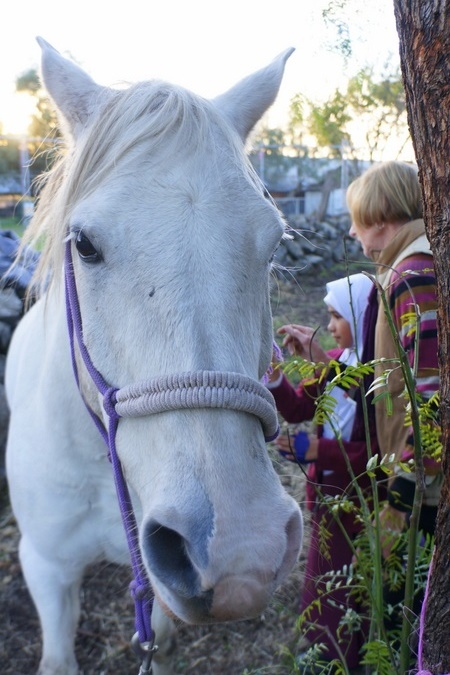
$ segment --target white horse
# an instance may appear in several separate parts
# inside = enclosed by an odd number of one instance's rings
[[[6,383],[11,415],[7,453],[7,467],[12,505],[21,533],[20,558],[26,580],[40,617],[43,635],[40,675],[71,675],[78,672],[73,644],[79,615],[79,590],[85,566],[102,559],[123,563],[129,560],[107,448],[91,416],[107,429],[116,408],[122,417],[112,441],[132,496],[136,517],[140,554],[158,602],[152,619],[160,649],[153,663],[155,674],[172,672],[165,658],[172,630],[160,611],[191,624],[232,620],[258,615],[297,561],[302,535],[302,518],[296,502],[284,492],[266,451],[264,433],[272,434],[277,423],[271,397],[259,382],[269,365],[272,347],[269,277],[272,256],[284,232],[283,222],[246,159],[243,141],[277,94],[289,50],[212,102],[159,80],[143,82],[119,91],[101,86],[39,37],[44,83],[59,112],[67,143],[66,151],[46,181],[27,241],[44,240],[40,274],[48,288],[25,316],[14,334],[8,357]],[[65,247],[65,273],[69,296],[75,294],[75,344],[71,347],[68,335],[63,277]],[[105,396],[98,379],[120,391]],[[72,369],[72,355],[78,372],[79,390]],[[156,397],[156,408],[147,406]]]

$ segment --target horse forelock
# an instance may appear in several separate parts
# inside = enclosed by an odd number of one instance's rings
[[[128,174],[132,173],[138,159],[144,157],[147,167],[184,155],[213,155],[217,144],[225,138],[229,151],[227,155],[232,171],[242,171],[252,183],[259,180],[246,157],[241,140],[210,102],[180,87],[155,80],[135,84],[124,90],[105,89],[98,103],[97,112],[78,139],[68,138],[53,169],[45,177],[36,213],[24,238],[24,243],[33,244],[43,240],[41,260],[35,275],[34,286],[42,286],[51,277],[52,281],[59,281],[63,257],[63,244],[71,214],[76,204],[107,182],[109,177],[119,169]],[[224,162],[218,169],[223,173],[227,170]]]

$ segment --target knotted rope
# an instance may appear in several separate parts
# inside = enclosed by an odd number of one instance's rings
[[[238,373],[201,370],[187,373],[175,374],[154,378],[145,382],[126,386],[115,392],[115,410],[120,417],[134,417],[184,409],[219,408],[250,413],[261,420],[266,441],[274,440],[278,433],[278,422],[272,395],[266,388],[253,379]]]

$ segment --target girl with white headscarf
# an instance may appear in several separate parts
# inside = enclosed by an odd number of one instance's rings
[[[329,309],[331,315],[338,313],[347,323],[351,333],[352,345],[344,348],[337,360],[344,364],[354,366],[361,361],[363,344],[363,319],[369,293],[373,285],[370,279],[365,274],[356,274],[333,281],[326,284],[327,293],[324,300]],[[352,432],[356,410],[356,401],[351,398],[346,390],[336,386],[329,393],[337,401],[330,420],[325,421],[323,429],[323,438],[334,438],[337,432],[343,440],[349,440]]]

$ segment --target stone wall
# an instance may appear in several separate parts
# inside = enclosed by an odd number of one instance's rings
[[[360,244],[348,235],[350,224],[349,216],[347,214],[342,216],[328,217],[326,221],[318,222],[314,218],[301,215],[290,217],[288,221],[289,238],[283,239],[275,255],[275,274],[278,266],[288,269],[293,276],[301,276],[319,270],[323,270],[331,267],[337,263],[342,263],[346,260],[356,261],[364,259]]]

